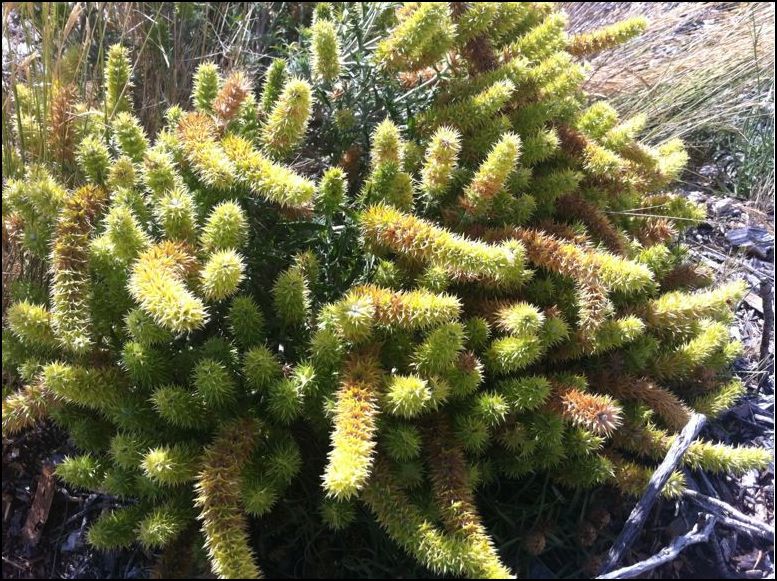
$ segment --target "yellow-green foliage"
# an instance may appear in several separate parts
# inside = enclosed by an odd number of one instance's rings
[[[221,82],[218,67],[213,63],[203,63],[198,67],[193,79],[193,92],[192,97],[196,110],[203,112],[213,112],[213,107]]]
[[[709,393],[699,397],[693,401],[693,408],[700,412],[713,417],[719,415],[734,406],[737,401],[745,392],[745,387],[741,381],[737,378],[723,384]]]
[[[375,55],[377,61],[392,70],[415,70],[434,64],[440,60],[452,44],[454,27],[451,21],[450,9],[447,3],[439,2],[418,3],[416,7],[410,8],[411,12],[391,33],[388,38],[381,41],[377,48]]]
[[[426,159],[422,174],[422,189],[431,196],[439,196],[445,194],[457,165],[459,152],[461,147],[459,133],[454,129],[446,127],[440,127],[433,136],[426,152]]]
[[[77,149],[76,153],[78,164],[84,174],[88,179],[96,184],[103,185],[107,182],[110,163],[110,155],[107,146],[100,137],[89,135],[82,140]]]
[[[135,163],[140,162],[143,158],[148,145],[144,130],[141,126],[139,120],[129,113],[124,111],[117,114],[113,120],[113,138],[115,146],[120,152],[128,157]]]
[[[10,395],[4,399],[2,409],[2,434],[14,434],[32,426],[46,417],[53,405],[54,398],[51,392],[43,385],[39,383],[26,386],[16,393]]]
[[[56,341],[52,327],[51,314],[45,307],[22,300],[10,306],[7,313],[7,323],[10,330],[22,343],[31,348],[52,346]]]
[[[286,156],[302,141],[310,117],[312,104],[311,87],[306,81],[296,78],[288,80],[269,114],[262,131],[262,141],[269,154],[276,158],[282,158]]]
[[[280,274],[273,286],[274,305],[280,318],[284,324],[292,326],[302,325],[309,315],[310,307],[310,294],[309,283],[302,268],[298,266],[293,266]]]
[[[340,71],[340,48],[335,26],[331,21],[322,19],[315,22],[311,28],[311,33],[312,65],[314,74],[319,78],[325,82],[330,83],[336,80]]]
[[[216,141],[217,135],[217,130],[214,119],[205,113],[199,112],[193,112],[185,115],[178,124],[178,134],[182,147],[187,159],[204,184],[209,187],[218,190],[228,190],[234,183],[236,179],[236,171],[235,164],[230,160],[223,147]]]
[[[58,184],[46,169],[40,166],[30,166],[24,179],[9,179],[3,188],[2,207],[3,217],[13,218],[23,221],[24,229],[21,242],[26,249],[39,256],[45,256],[49,251],[49,247],[56,224],[56,217],[66,198],[66,193],[63,187]]]
[[[569,49],[571,53],[577,56],[587,56],[619,45],[644,32],[648,25],[648,21],[643,17],[634,17],[591,32],[578,35],[571,39]]]
[[[235,293],[244,277],[245,265],[242,257],[233,249],[213,252],[202,266],[200,273],[200,288],[204,297],[209,300],[222,300]]]
[[[468,578],[503,578],[511,576],[502,566],[494,567],[493,563],[484,562],[484,556],[479,547],[472,547],[458,535],[443,533],[432,521],[425,517],[423,511],[412,503],[385,465],[381,465],[376,468],[374,477],[363,493],[363,499],[390,536],[401,546],[434,572],[443,575],[458,575]]]
[[[739,281],[730,283],[713,290],[691,293],[678,291],[667,293],[649,302],[646,306],[646,323],[660,332],[676,334],[685,334],[694,330],[705,316],[724,321],[729,320],[732,306],[745,295],[746,286]]]
[[[227,157],[235,164],[239,178],[251,192],[268,200],[283,206],[296,207],[304,206],[312,201],[316,191],[315,182],[296,173],[286,166],[272,162],[258,151],[245,139],[235,136],[229,135],[224,140],[222,144]]]
[[[197,475],[196,494],[196,503],[200,510],[200,517],[213,572],[221,578],[252,579],[261,577],[261,573],[255,564],[248,544],[247,523],[240,509],[240,476],[243,466],[247,463],[258,436],[258,425],[253,421],[237,421],[222,428],[212,445],[205,449],[201,472]]]
[[[454,277],[466,280],[480,280],[514,286],[524,281],[529,276],[523,265],[523,246],[519,243],[505,243],[498,246],[468,239],[409,214],[405,214],[386,206],[377,205],[369,208],[362,214],[361,223],[366,240],[376,245],[447,270]]]
[[[100,187],[87,185],[79,189],[68,199],[58,220],[51,257],[51,264],[53,272],[51,288],[51,315],[54,332],[60,344],[64,350],[76,353],[85,353],[93,346],[91,313],[89,311],[89,298],[93,291],[88,269],[87,255],[89,238],[95,229],[95,223],[104,207],[105,193]]]
[[[197,230],[197,219],[195,213],[195,201],[191,193],[183,187],[178,187],[165,192],[154,206],[154,215],[157,222],[162,229],[166,238],[170,240],[193,243]],[[211,244],[210,238],[219,238],[221,233],[215,234],[211,236],[207,236],[203,243],[206,248]]]
[[[374,455],[377,407],[377,384],[380,379],[380,371],[375,361],[367,356],[357,356],[350,363],[337,394],[337,401],[335,405],[335,427],[331,437],[331,449],[323,478],[325,491],[334,498],[348,499],[363,489],[369,477]]]
[[[208,253],[221,250],[242,248],[247,238],[247,222],[244,212],[236,202],[224,202],[213,208],[206,222],[201,235],[201,245],[204,251]]]
[[[132,53],[117,45],[107,55],[100,113],[73,102],[79,117],[66,176],[34,164],[4,186],[2,215],[10,240],[45,261],[45,288],[13,287],[3,334],[3,370],[24,386],[3,399],[3,436],[11,436],[49,417],[68,432],[79,451],[61,462],[56,473],[66,484],[120,497],[128,506],[101,515],[86,536],[96,549],[177,547],[200,532],[215,576],[253,579],[261,574],[253,552],[267,548],[248,534],[284,520],[302,528],[320,516],[315,535],[334,535],[371,513],[392,540],[436,575],[505,578],[517,567],[511,548],[496,547],[478,512],[478,501],[514,479],[574,489],[607,485],[638,496],[693,410],[717,416],[733,405],[745,388],[728,370],[741,345],[728,337],[732,311],[747,290],[741,281],[707,289],[674,236],[704,217],[702,208],[670,192],[688,157],[679,141],[644,141],[645,116],[621,119],[613,106],[584,92],[584,66],[575,58],[614,47],[639,33],[645,23],[631,20],[596,32],[568,37],[565,17],[553,3],[415,3],[319,4],[300,45],[280,47],[289,61],[275,59],[265,73],[261,94],[255,94],[247,72],[201,63],[194,76],[192,98],[167,110],[163,130],[148,134],[132,107]],[[684,458],[688,467],[723,473],[764,467],[771,459],[766,450],[695,441]],[[32,93],[21,88],[13,103],[24,123],[35,119]],[[363,32],[379,36],[352,37],[356,12],[374,15]],[[505,516],[519,524],[546,507],[540,502]],[[679,471],[672,476],[664,494],[676,498],[686,486]]]
[[[318,189],[318,196],[316,200],[316,207],[324,216],[330,216],[340,210],[345,200],[346,189],[347,185],[347,177],[341,168],[337,167],[333,167],[328,169],[322,177]]]
[[[115,44],[109,48],[105,69],[104,87],[105,91],[105,108],[108,116],[112,117],[117,114],[131,110],[133,85],[132,80],[132,68],[129,50],[120,44]]]
[[[345,339],[358,342],[370,337],[374,327],[393,328],[411,331],[429,329],[455,319],[459,315],[461,306],[458,299],[450,295],[430,293],[426,291],[396,292],[374,286],[355,287],[340,301],[326,310],[327,321]]]
[[[495,145],[477,171],[472,181],[465,190],[462,204],[473,212],[482,212],[496,194],[504,189],[508,178],[515,168],[520,153],[521,143],[519,136],[505,133]]]
[[[183,246],[172,243],[159,243],[140,256],[133,266],[129,284],[130,292],[144,311],[152,317],[157,324],[176,333],[197,329],[203,325],[208,315],[202,300],[192,294],[185,284],[184,277],[193,264],[194,258],[186,252]],[[214,291],[221,280],[219,270],[215,268],[206,280]],[[233,283],[235,277],[233,272],[231,278]],[[238,265],[238,283],[240,274]]]
[[[280,59],[274,59],[266,71],[264,83],[261,98],[261,109],[266,113],[272,109],[280,94],[286,79],[286,64],[284,60]]]
[[[386,119],[376,127],[371,139],[372,149],[370,159],[371,172],[363,187],[363,200],[368,203],[383,202],[395,207],[406,210],[412,208],[414,193],[412,178],[403,168],[406,145],[400,135],[399,129],[390,119]]]

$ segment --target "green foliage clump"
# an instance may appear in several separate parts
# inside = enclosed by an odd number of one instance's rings
[[[286,64],[284,59],[274,59],[266,71],[260,102],[261,110],[267,113],[273,108],[280,95],[287,77]]]
[[[216,99],[221,81],[218,68],[213,62],[200,64],[194,76],[192,97],[195,108],[199,111],[204,112],[213,112],[213,106]]]
[[[132,79],[132,67],[129,50],[120,44],[116,44],[109,47],[105,68],[104,88],[105,92],[105,109],[110,119],[118,113],[126,112],[131,110],[133,84]]]
[[[283,89],[268,114],[267,119],[262,129],[262,140],[266,149],[273,157],[282,158],[288,155],[303,139],[311,113],[312,101],[311,88],[308,82],[297,78],[292,78],[285,83]]]
[[[340,71],[340,48],[335,26],[333,22],[325,19],[318,19],[311,28],[312,67],[315,76],[326,83],[331,83],[337,79]]]
[[[56,224],[56,217],[66,199],[66,191],[43,166],[31,166],[24,179],[10,179],[3,188],[2,209],[4,220],[12,220],[24,224],[21,240],[22,246],[33,254],[42,257],[47,255]]]

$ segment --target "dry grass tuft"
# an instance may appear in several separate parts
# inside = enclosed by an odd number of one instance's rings
[[[591,63],[592,70],[586,86],[589,91],[615,98],[623,112],[629,114],[646,113],[654,124],[648,136],[658,139],[691,135],[701,129],[730,129],[762,103],[758,90],[768,79],[774,66],[774,5],[770,3],[706,3],[563,3],[575,30],[595,28],[621,18],[642,14],[650,19],[649,31],[623,47],[598,55]]]
[[[579,32],[594,29],[624,18],[643,15],[651,20],[647,32],[616,51],[606,51],[593,58],[586,87],[590,92],[610,98],[624,117],[645,113],[652,122],[646,129],[646,139],[657,141],[679,136],[699,152],[699,158],[727,157],[732,183],[724,193],[754,199],[768,206],[774,201],[774,165],[772,156],[774,140],[774,66],[775,62],[774,27],[775,8],[773,3],[740,2],[656,3],[571,2],[560,5],[569,15],[572,29]]]

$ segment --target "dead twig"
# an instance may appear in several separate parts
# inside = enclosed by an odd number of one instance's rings
[[[65,520],[63,524],[63,527],[67,526],[95,510],[104,508],[96,502],[102,498],[105,499],[110,498],[104,495],[102,497],[95,494],[90,494],[83,505],[82,509]]]
[[[16,562],[10,558],[3,555],[2,558],[3,562],[8,564],[16,568],[21,571],[26,571],[29,567],[28,565],[24,565]]]
[[[607,557],[600,571],[600,576],[609,573],[618,563],[627,549],[631,546],[644,525],[646,519],[668,479],[679,463],[683,455],[697,435],[706,421],[706,417],[702,414],[694,413],[682,431],[672,444],[665,458],[653,474],[642,497],[632,511],[623,529],[608,553]]]
[[[759,294],[762,302],[764,321],[763,329],[760,348],[760,355],[761,361],[766,361],[769,356],[770,339],[774,330],[774,314],[771,297],[772,291],[772,284],[767,280],[763,280],[760,285],[759,290]]]
[[[745,514],[728,504],[716,498],[704,495],[696,491],[686,489],[683,494],[687,498],[691,500],[706,511],[716,516],[722,524],[749,534],[761,537],[774,544],[775,533],[772,526]]]
[[[726,579],[735,579],[739,578],[737,575],[733,574],[726,559],[723,554],[721,546],[721,541],[716,533],[713,533],[709,542],[714,554],[718,566],[718,570],[717,572],[720,577]]]
[[[601,575],[596,579],[615,579],[634,578],[674,560],[686,547],[695,544],[708,542],[714,528],[717,518],[711,515],[705,515],[703,529],[698,523],[687,533],[673,540],[672,543],[648,559],[627,567],[621,568],[606,574]]]
[[[43,466],[42,472],[38,479],[38,483],[32,505],[28,512],[26,521],[22,531],[22,535],[31,546],[36,545],[40,538],[43,528],[47,522],[55,491],[54,465],[47,464]]]

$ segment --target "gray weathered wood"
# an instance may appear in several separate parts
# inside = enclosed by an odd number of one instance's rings
[[[732,506],[716,498],[708,496],[692,490],[685,490],[683,495],[694,502],[706,511],[716,516],[719,520],[721,524],[731,527],[746,533],[764,538],[774,544],[775,535],[773,527],[768,524],[743,513]]]
[[[700,530],[700,525],[696,524],[691,531],[674,539],[672,543],[648,559],[627,567],[621,568],[606,574],[601,575],[596,579],[624,579],[637,577],[673,560],[687,547],[694,544],[707,542],[712,534],[717,517],[706,515],[704,528]]]
[[[614,569],[627,549],[631,546],[643,527],[645,522],[661,491],[672,473],[676,468],[685,452],[696,437],[706,421],[706,417],[702,414],[694,413],[682,431],[674,441],[665,458],[653,474],[642,497],[632,511],[623,529],[608,553],[607,557],[600,571],[600,575],[608,573]]]
[[[759,294],[762,300],[764,321],[763,330],[760,348],[760,357],[762,362],[767,361],[769,356],[770,337],[774,331],[774,313],[772,303],[772,285],[767,279],[760,283]]]

